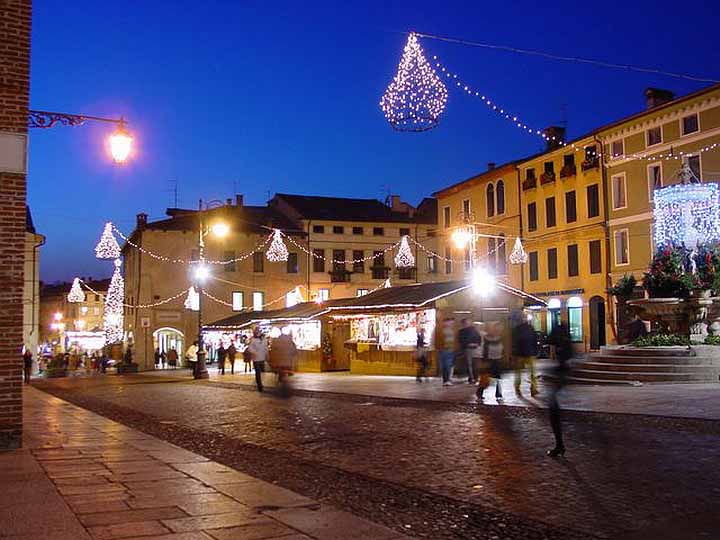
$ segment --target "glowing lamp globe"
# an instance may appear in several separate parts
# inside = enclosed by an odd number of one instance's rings
[[[460,249],[464,249],[470,242],[472,238],[472,233],[466,228],[462,228],[454,230],[451,236],[452,240],[456,247]]]
[[[228,235],[230,229],[228,224],[223,222],[218,222],[212,225],[211,230],[214,235],[219,238],[222,238]]]
[[[125,128],[123,123],[118,128],[109,138],[110,151],[113,159],[117,164],[124,164],[129,156],[132,146],[133,138]]]
[[[204,265],[200,265],[194,270],[194,275],[197,280],[201,282],[205,281],[210,275],[210,271],[208,267]]]

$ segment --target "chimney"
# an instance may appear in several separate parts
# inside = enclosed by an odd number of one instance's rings
[[[565,128],[560,126],[549,126],[543,130],[543,134],[546,138],[546,150],[551,151],[556,149],[562,146],[562,142],[564,142],[565,136]]]
[[[139,232],[140,231],[144,230],[146,228],[148,215],[145,213],[139,213],[136,217],[136,228]]]
[[[673,92],[663,89],[649,87],[644,92],[646,100],[646,109],[651,109],[672,101],[676,97]]]
[[[226,201],[226,206],[232,206],[232,198],[227,198]]]
[[[496,166],[496,163],[494,162],[488,162],[487,167],[488,171],[494,170]]]
[[[243,207],[243,195],[241,194],[237,194],[236,197],[236,206],[239,207]]]
[[[401,200],[399,195],[391,195],[391,210],[400,212],[404,210],[402,206]]]

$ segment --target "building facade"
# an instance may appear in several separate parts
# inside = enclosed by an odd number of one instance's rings
[[[25,263],[24,274],[23,299],[23,344],[26,349],[31,351],[35,360],[35,366],[37,366],[37,357],[41,340],[39,335],[40,329],[40,286],[39,277],[40,259],[39,248],[45,243],[45,238],[36,231],[29,208],[26,215],[26,228],[24,258]]]

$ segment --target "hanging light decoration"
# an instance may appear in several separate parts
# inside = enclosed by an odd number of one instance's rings
[[[514,244],[512,251],[509,257],[511,264],[523,264],[527,262],[528,257],[526,252],[522,244],[520,237],[517,237]]]
[[[199,304],[200,300],[199,295],[194,286],[192,286],[188,289],[188,293],[184,303],[184,308],[188,310],[195,311],[199,311]]]
[[[107,222],[100,239],[95,248],[96,258],[101,259],[117,259],[120,257],[121,253],[119,245],[113,234],[113,226],[111,222]]]
[[[74,278],[72,286],[70,291],[67,297],[68,302],[75,303],[80,303],[85,301],[85,295],[81,287],[79,278]]]
[[[274,262],[287,261],[289,253],[287,248],[282,238],[282,233],[279,229],[275,229],[272,238],[271,244],[266,252],[266,256],[269,261]]]
[[[384,283],[383,286],[383,288],[391,288],[392,286],[391,279],[389,278],[387,278]]]
[[[397,253],[394,259],[396,267],[401,268],[415,267],[415,258],[409,245],[407,238],[407,236],[403,236]]]
[[[123,337],[123,315],[124,293],[124,281],[120,271],[121,262],[119,258],[114,261],[115,269],[110,283],[105,301],[104,314],[104,328],[106,343],[113,344],[122,341]]]
[[[380,105],[388,121],[395,130],[402,131],[424,131],[436,127],[447,102],[447,88],[425,57],[415,34],[410,33],[399,64],[397,73],[381,98]]]

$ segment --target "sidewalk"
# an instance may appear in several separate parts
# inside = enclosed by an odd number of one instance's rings
[[[0,454],[0,538],[11,540],[246,540],[336,540],[402,540],[406,536],[334,508],[325,506],[291,491],[257,479],[63,401],[31,387],[26,387],[24,395],[25,432],[24,449]]]

